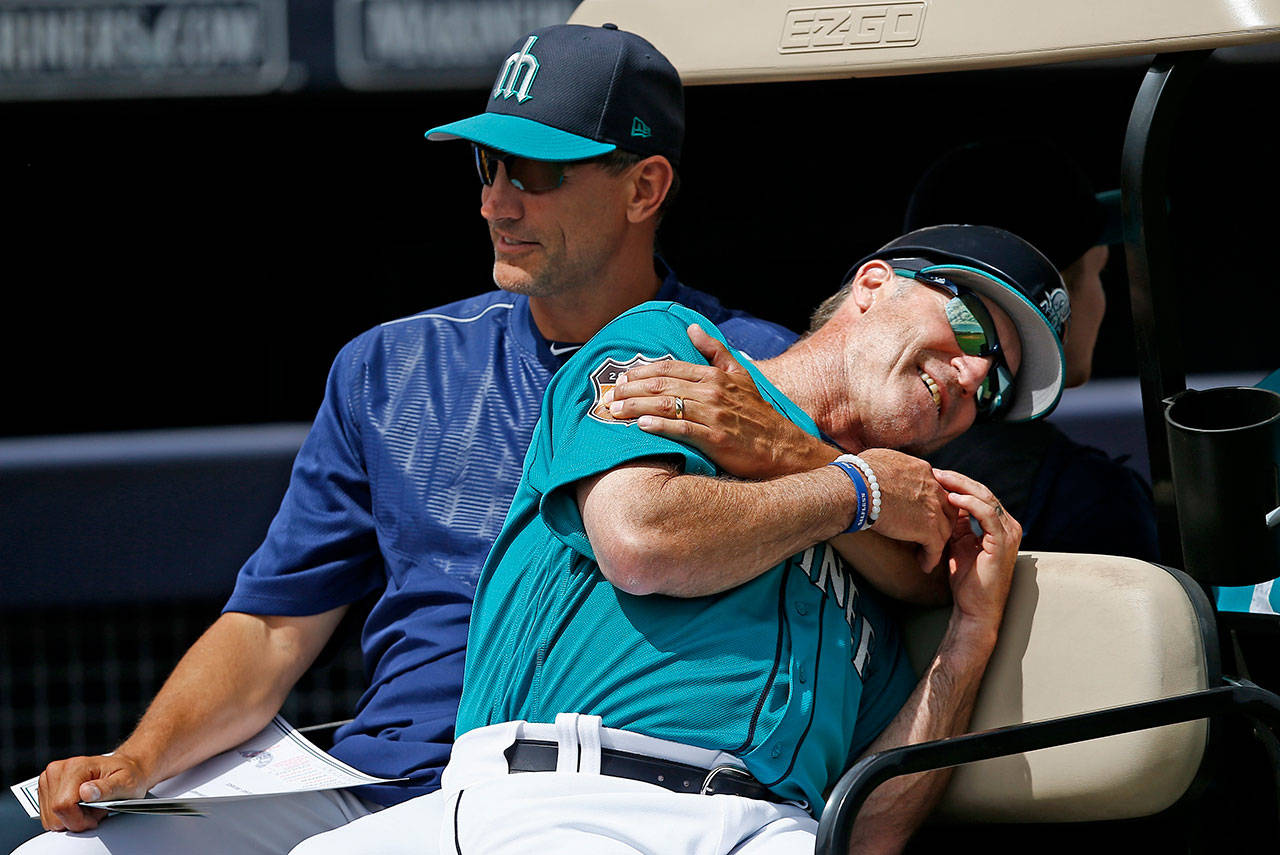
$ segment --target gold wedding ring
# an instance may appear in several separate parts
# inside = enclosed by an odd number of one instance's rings
[[[684,399],[678,396],[674,396],[675,412],[675,420],[684,420],[685,403]]]

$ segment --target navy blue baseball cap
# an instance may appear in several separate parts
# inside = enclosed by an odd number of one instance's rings
[[[1057,144],[1045,137],[1019,135],[998,137],[969,143],[946,152],[923,173],[913,190],[904,216],[904,232],[938,224],[969,223],[996,226],[1016,233],[1039,249],[1060,271],[1068,268],[1094,245],[1121,243],[1118,192],[1097,193],[1082,166]]]
[[[500,67],[484,113],[428,130],[428,140],[463,139],[518,156],[547,161],[584,160],[620,149],[644,156],[661,155],[677,165],[684,136],[684,102],[682,85],[675,67],[647,40],[610,24],[599,27],[556,25],[538,29],[519,39]]]
[[[1007,421],[1024,421],[1048,415],[1057,405],[1064,387],[1065,369],[1062,341],[1071,314],[1068,295],[1059,271],[1047,257],[1027,241],[1003,229],[981,225],[942,225],[918,229],[895,239],[855,264],[845,279],[847,283],[864,263],[878,258],[898,269],[941,276],[993,301],[1008,314],[1018,332],[1022,347],[1021,363],[1012,384],[1013,400],[1000,418]]]

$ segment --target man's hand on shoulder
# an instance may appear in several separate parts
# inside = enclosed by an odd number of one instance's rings
[[[710,458],[720,469],[738,478],[760,480],[811,470],[830,461],[839,452],[796,426],[763,399],[750,375],[722,343],[694,324],[688,328],[689,339],[710,364],[704,365],[668,360],[631,368],[607,400],[616,419],[639,419],[639,427],[647,432],[688,443]],[[677,397],[683,402],[683,412],[677,412]]]
[[[52,831],[82,831],[94,829],[107,814],[106,810],[84,807],[79,803],[144,797],[149,787],[140,764],[126,755],[117,753],[112,755],[82,756],[50,763],[39,777],[39,793],[40,819],[45,829]]]

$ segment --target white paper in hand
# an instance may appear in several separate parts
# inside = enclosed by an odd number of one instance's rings
[[[94,802],[87,805],[122,812],[173,815],[199,815],[202,808],[212,803],[309,791],[344,788],[391,781],[362,773],[322,751],[277,715],[265,729],[244,743],[157,785],[145,798]],[[39,817],[37,777],[11,788],[30,816]]]

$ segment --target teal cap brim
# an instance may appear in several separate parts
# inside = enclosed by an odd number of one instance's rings
[[[496,113],[484,113],[434,128],[426,132],[426,138],[433,141],[463,139],[518,156],[547,161],[571,161],[592,158],[615,150],[617,145],[597,141],[561,130],[526,118]]]

